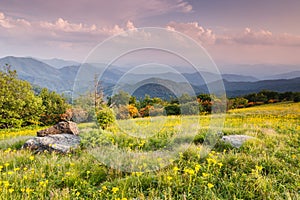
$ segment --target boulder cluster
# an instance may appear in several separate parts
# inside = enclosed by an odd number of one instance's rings
[[[23,146],[23,147],[28,149],[33,150],[38,153],[39,152],[45,152],[43,151],[53,152],[53,151],[61,153],[68,153],[75,149],[79,147],[80,143],[79,130],[76,123],[69,121],[62,121],[55,125],[43,130],[37,132],[37,137],[27,140]]]

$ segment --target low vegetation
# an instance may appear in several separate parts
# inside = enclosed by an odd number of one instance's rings
[[[175,132],[174,125],[180,122],[180,117],[168,116],[163,120],[154,120],[158,117],[118,120],[116,125],[109,127],[104,131],[96,128],[95,124],[80,124],[82,143],[82,148],[70,154],[64,155],[51,153],[34,154],[27,150],[19,150],[19,143],[12,143],[8,146],[0,146],[0,199],[140,199],[300,199],[300,125],[300,103],[277,103],[247,108],[230,110],[225,117],[225,122],[222,130],[225,135],[238,134],[245,134],[258,138],[247,142],[239,149],[235,149],[221,142],[217,143],[212,151],[205,158],[201,153],[203,140],[210,129],[211,115],[193,116],[182,116],[186,123],[194,123],[194,119],[199,117],[200,129],[187,150],[180,153],[167,165],[157,170],[151,171],[138,170],[133,172],[125,172],[117,168],[111,168],[105,165],[91,153],[94,147],[100,144],[112,144],[132,152],[146,152],[163,148],[168,145],[167,138]],[[36,130],[33,128],[28,130],[24,129],[6,130],[5,135],[10,135],[12,139],[19,131],[21,136],[34,135]],[[124,133],[129,129],[132,122],[138,124],[136,132],[140,132],[147,137],[139,138]],[[152,162],[163,162],[159,157]],[[147,127],[149,123],[153,123],[152,128]],[[2,144],[7,140],[1,140]]]

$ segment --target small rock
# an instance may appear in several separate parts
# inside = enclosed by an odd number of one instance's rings
[[[80,143],[80,137],[76,135],[68,134],[60,134],[56,135],[51,135],[43,137],[37,137],[30,139],[27,141],[25,143],[22,147],[23,148],[27,148],[31,150],[35,150],[37,152],[44,152],[45,150],[51,152],[55,151],[56,152],[63,153],[67,153],[74,149],[78,148]]]
[[[223,141],[232,145],[233,147],[238,148],[242,146],[247,140],[251,139],[255,139],[255,138],[250,136],[244,135],[227,135],[229,136],[224,136],[220,139]]]
[[[49,135],[62,134],[69,134],[78,135],[79,133],[79,131],[76,123],[75,122],[67,121],[62,121],[55,125],[46,129],[42,130],[37,132],[37,136],[42,137]]]

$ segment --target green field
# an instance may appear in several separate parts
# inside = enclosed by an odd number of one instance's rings
[[[213,117],[209,115],[202,116],[166,117],[144,118],[119,121],[117,125],[105,131],[99,130],[92,124],[80,124],[82,143],[81,148],[71,154],[65,155],[51,153],[34,154],[27,150],[19,150],[23,141],[35,134],[39,127],[11,130],[0,130],[0,199],[118,199],[122,200],[129,199],[300,199],[300,103],[279,103],[241,109],[231,110],[226,114]],[[245,134],[258,138],[247,142],[240,148],[236,149],[219,141],[213,142],[214,149],[206,154],[208,147],[203,145],[207,135],[221,130],[225,135],[238,134]],[[170,154],[155,157],[153,153],[162,150]],[[119,155],[110,152],[111,148],[117,148]],[[107,154],[101,153],[99,146],[103,147]],[[122,161],[123,166],[116,165],[116,161]],[[113,168],[101,163],[111,164]],[[137,157],[131,155],[147,155]]]

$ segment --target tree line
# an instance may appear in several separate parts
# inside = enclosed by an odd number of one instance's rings
[[[33,88],[29,82],[18,79],[17,72],[7,65],[0,72],[0,128],[4,128],[19,127],[33,125],[49,125],[54,124],[63,119],[79,122],[85,122],[97,120],[99,125],[103,128],[105,128],[116,119],[124,119],[153,116],[168,115],[188,115],[209,114],[212,112],[224,112],[228,109],[232,109],[285,101],[289,101],[300,102],[300,92],[287,92],[281,93],[267,90],[238,97],[227,99],[210,94],[200,94],[196,96],[191,96],[188,94],[183,94],[179,97],[171,97],[168,100],[156,97],[151,97],[148,95],[138,99],[123,91],[120,91],[112,96],[105,99],[101,87],[96,80],[94,91],[89,92],[74,99],[71,105],[69,100],[63,96],[45,88]]]
[[[257,93],[253,93],[245,95],[238,97],[232,98],[228,100],[228,108],[231,109],[237,108],[241,108],[259,105],[266,104],[281,102],[287,101],[300,102],[300,92],[281,92],[283,93],[272,91],[267,90],[263,90]]]

